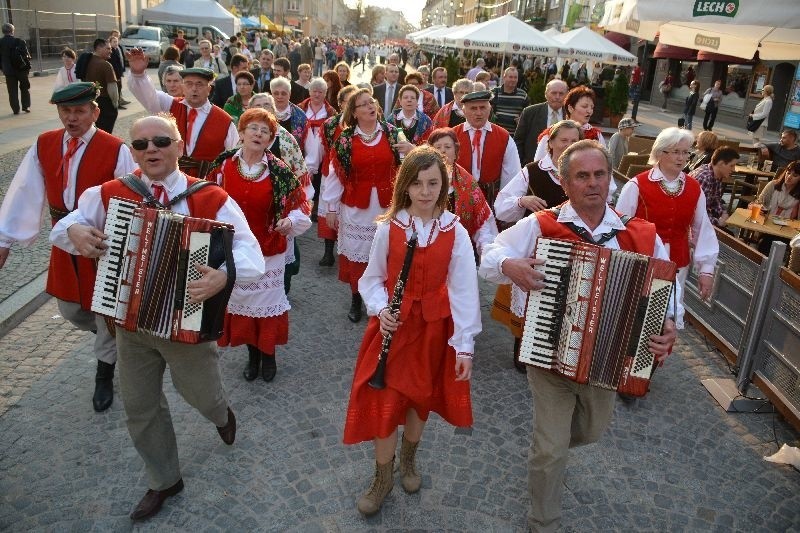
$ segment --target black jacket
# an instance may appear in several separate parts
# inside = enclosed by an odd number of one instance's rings
[[[547,127],[549,108],[547,102],[543,102],[526,107],[521,114],[514,136],[514,140],[516,144],[522,165],[532,162],[534,158],[538,144],[538,136]]]
[[[294,81],[291,81],[291,85],[290,102],[296,105],[308,98],[309,98],[309,91],[301,85]]]
[[[453,101],[454,97],[453,93],[451,88],[444,86],[444,102],[439,106],[443,108],[443,105]],[[434,96],[434,100],[439,104],[438,95],[435,86],[431,84],[424,88]]]
[[[125,70],[123,54],[121,47],[117,47],[116,49],[112,48],[111,55],[108,61],[110,62],[118,79],[118,80],[122,77]]]
[[[13,66],[11,62],[11,52],[17,45],[17,43],[21,43],[29,57],[30,55],[27,46],[24,40],[15,37],[11,35],[4,35],[0,40],[0,64],[3,74],[9,76],[18,76],[22,73],[27,73],[27,71],[17,71]]]
[[[213,92],[210,100],[213,105],[223,108],[227,100],[234,94],[231,82],[231,76],[227,75],[216,79],[213,85]]]

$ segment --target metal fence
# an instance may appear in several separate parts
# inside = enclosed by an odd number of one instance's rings
[[[33,71],[41,71],[61,67],[60,54],[65,47],[69,47],[79,54],[83,51],[91,48],[93,41],[99,37],[106,38],[111,30],[119,29],[119,17],[115,15],[41,11],[37,10],[0,8],[0,19],[4,22],[11,22],[15,27],[15,36],[26,41],[33,58]]]

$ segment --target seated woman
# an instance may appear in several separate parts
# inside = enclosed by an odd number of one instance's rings
[[[695,141],[695,148],[691,155],[690,159],[684,170],[688,173],[693,171],[703,165],[711,163],[711,158],[719,143],[717,135],[710,131],[704,131],[699,133]]]
[[[793,219],[800,219],[800,161],[794,161],[789,164],[781,175],[767,184],[758,197],[758,202],[762,204],[762,212],[772,216]],[[766,235],[762,235],[758,243],[758,250],[765,255],[768,255],[772,242],[777,240],[788,243],[788,239]]]

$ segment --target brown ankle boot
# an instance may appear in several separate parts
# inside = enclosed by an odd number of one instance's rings
[[[421,486],[421,477],[416,470],[415,459],[416,452],[419,442],[413,443],[405,439],[403,434],[401,445],[399,468],[401,479],[401,484],[406,493],[412,494],[418,492]]]
[[[376,462],[376,466],[375,475],[371,485],[365,494],[361,496],[357,503],[357,508],[360,513],[368,517],[377,513],[381,508],[383,501],[393,488],[393,480],[394,458],[390,462],[382,465]]]

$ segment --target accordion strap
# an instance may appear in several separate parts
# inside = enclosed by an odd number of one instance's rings
[[[582,239],[585,241],[599,246],[604,244],[614,238],[617,234],[619,230],[613,229],[610,231],[602,234],[598,240],[594,240],[591,234],[584,228],[577,225],[572,222],[565,222],[564,224],[572,231]],[[620,215],[621,222],[626,226],[632,217],[625,215]],[[556,218],[558,218],[560,211],[560,207],[555,207],[551,209],[555,214]]]
[[[133,191],[144,198],[144,205],[162,209],[169,209],[182,200],[194,193],[207,186],[218,186],[213,182],[202,180],[196,182],[192,184],[183,192],[177,195],[173,198],[165,205],[159,202],[152,194],[148,187],[137,177],[133,174],[128,174],[119,178],[121,182]]]

